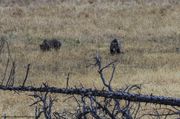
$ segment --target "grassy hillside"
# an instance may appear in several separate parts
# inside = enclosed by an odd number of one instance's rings
[[[175,96],[180,98],[180,53],[176,52],[176,48],[180,48],[180,7],[179,0],[159,0],[154,2],[147,0],[115,0],[103,2],[103,0],[82,0],[78,1],[74,0],[60,1],[56,0],[50,1],[28,0],[24,1],[18,0],[0,0],[0,36],[6,37],[10,45],[11,54],[17,65],[16,78],[16,86],[22,83],[25,73],[25,68],[26,64],[31,63],[31,68],[27,84],[39,86],[43,82],[47,82],[49,85],[54,86],[65,87],[67,74],[69,72],[71,73],[70,78],[70,86],[79,86],[81,82],[85,87],[93,87],[93,85],[101,89],[102,85],[95,67],[85,67],[93,62],[93,58],[98,51],[102,57],[104,65],[109,62],[115,59],[119,61],[116,72],[115,78],[112,83],[115,88],[122,87],[126,85],[137,84],[142,84],[142,93],[148,94],[152,93],[156,95]],[[0,100],[0,112],[4,112],[12,114],[28,114],[29,109],[22,111],[23,107],[29,105],[27,97],[23,96],[19,100],[17,95],[14,96],[0,91],[0,95],[5,95]],[[57,52],[41,52],[39,46],[43,38],[59,38],[62,42],[62,48]],[[122,39],[125,54],[113,56],[109,54],[109,47],[110,41],[114,38],[118,38]],[[1,55],[0,70],[0,74],[2,78],[7,58],[5,52]],[[106,72],[108,78],[110,74],[110,70]]]

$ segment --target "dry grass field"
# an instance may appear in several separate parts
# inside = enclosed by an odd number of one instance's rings
[[[142,84],[142,94],[152,94],[157,95],[172,96],[180,98],[180,52],[176,51],[176,48],[180,48],[180,0],[158,0],[153,2],[149,0],[108,0],[104,3],[103,0],[55,0],[51,1],[45,0],[0,0],[0,37],[6,37],[10,45],[11,54],[16,63],[16,80],[15,85],[23,84],[22,83],[25,73],[25,67],[29,62],[31,65],[30,72],[26,86],[27,85],[31,85],[40,86],[43,82],[47,82],[51,86],[65,87],[67,74],[70,72],[70,86],[80,86],[81,83],[88,88],[95,86],[101,89],[102,85],[98,75],[96,67],[86,67],[88,64],[93,63],[93,58],[97,52],[101,55],[104,65],[118,58],[119,63],[117,64],[116,73],[112,84],[115,88],[119,88],[134,84]],[[6,92],[0,92],[0,115],[4,113],[8,115],[33,115],[32,108],[28,107],[32,101],[24,94],[19,95],[17,94]],[[57,38],[62,40],[62,48],[58,51],[44,52],[40,51],[39,44],[42,42],[43,38]],[[113,38],[122,38],[123,44],[124,54],[112,56],[109,52],[109,44]],[[5,53],[0,55],[0,75],[3,76],[7,58],[7,54]],[[110,74],[111,68],[106,72],[107,78]],[[68,102],[65,106],[66,107],[74,104],[69,103]]]

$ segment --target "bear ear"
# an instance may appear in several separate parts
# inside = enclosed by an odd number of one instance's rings
[[[49,40],[45,39],[44,38],[43,42],[47,42]]]
[[[116,42],[118,40],[115,38],[110,42]]]

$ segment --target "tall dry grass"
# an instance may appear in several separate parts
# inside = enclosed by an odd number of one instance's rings
[[[93,87],[94,85],[98,88],[102,88],[101,82],[97,73],[97,69],[94,67],[85,68],[88,64],[93,62],[92,58],[99,52],[102,57],[104,65],[105,64],[115,59],[119,59],[119,63],[117,66],[116,74],[112,85],[117,88],[133,84],[143,84],[143,89],[141,93],[180,97],[180,53],[176,52],[176,48],[180,48],[180,5],[178,0],[162,0],[151,2],[147,0],[138,0],[134,1],[130,0],[126,1],[122,0],[104,1],[88,0],[78,1],[74,0],[62,1],[36,1],[4,0],[0,0],[0,32],[1,36],[5,36],[10,44],[11,53],[17,64],[16,79],[16,86],[22,83],[25,73],[25,65],[31,63],[30,72],[27,85],[39,85],[43,82],[47,82],[49,85],[54,86],[65,87],[67,73],[71,72],[70,82],[70,86],[78,86],[82,83],[85,87]],[[22,95],[20,100],[16,98],[20,96],[12,96],[12,93],[1,92],[0,107],[0,112],[5,112],[11,114],[20,115],[32,113],[31,109],[22,111],[22,107],[28,107],[29,101],[26,96]],[[62,48],[57,52],[53,51],[44,53],[40,51],[39,46],[43,38],[59,38],[62,42]],[[109,44],[113,37],[122,38],[124,50],[125,54],[114,56],[109,55]],[[2,76],[5,67],[6,55],[1,57],[0,71]],[[108,78],[110,74],[110,68],[106,74]],[[74,105],[72,104],[68,104],[65,106]]]

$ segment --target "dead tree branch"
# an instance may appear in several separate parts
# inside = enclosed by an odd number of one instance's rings
[[[76,95],[93,96],[105,97],[106,98],[121,99],[136,102],[140,102],[149,103],[165,105],[176,106],[180,106],[180,99],[178,98],[167,97],[161,96],[148,95],[136,94],[132,94],[124,92],[118,92],[114,91],[114,92],[105,91],[89,89],[81,88],[72,88],[66,89],[66,88],[48,87],[30,87],[32,86],[24,87],[21,86],[17,87],[13,86],[15,87],[0,86],[0,90],[18,91],[35,92],[42,92],[57,93],[61,94]]]

